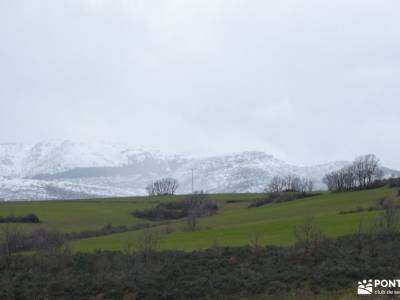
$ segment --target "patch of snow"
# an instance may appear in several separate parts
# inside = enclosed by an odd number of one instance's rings
[[[206,157],[196,156],[186,153],[174,155],[168,155],[154,150],[148,151],[121,144],[99,143],[81,143],[69,141],[55,141],[27,145],[23,144],[0,144],[0,199],[15,200],[69,199],[114,196],[142,195],[146,192],[144,188],[150,181],[163,177],[170,176],[178,179],[180,183],[179,193],[187,193],[191,191],[191,173],[193,168],[195,189],[211,192],[258,192],[263,190],[273,176],[291,174],[314,179],[318,188],[323,189],[322,177],[327,173],[347,165],[347,161],[340,161],[312,166],[297,166],[289,164],[263,152],[246,152]]]

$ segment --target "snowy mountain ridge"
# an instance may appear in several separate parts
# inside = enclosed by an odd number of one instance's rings
[[[289,164],[263,152],[250,151],[226,155],[203,157],[198,157],[187,154],[168,155],[157,151],[148,151],[134,148],[120,144],[100,143],[80,143],[67,141],[45,142],[30,145],[22,144],[0,144],[0,199],[10,200],[74,199],[81,198],[143,195],[145,191],[144,187],[151,181],[163,177],[170,176],[178,179],[180,183],[179,193],[188,193],[191,189],[191,173],[193,168],[195,176],[195,189],[211,192],[258,192],[263,190],[273,176],[278,175],[293,174],[314,179],[318,188],[324,188],[321,179],[327,173],[349,164],[345,161],[340,161],[312,166],[302,167]],[[391,169],[386,172],[396,172]]]

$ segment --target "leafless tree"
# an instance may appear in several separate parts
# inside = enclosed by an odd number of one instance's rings
[[[305,185],[307,190],[307,192],[311,192],[315,189],[314,188],[315,183],[313,179],[306,179]]]
[[[150,262],[152,257],[156,251],[158,251],[160,247],[160,243],[162,236],[160,232],[153,228],[145,228],[138,237],[136,241],[136,249],[138,253],[142,255],[144,260],[146,263]]]
[[[0,252],[1,258],[4,259],[7,265],[12,254],[12,235],[10,226],[7,222],[2,228],[1,233]]]
[[[286,184],[283,178],[278,176],[274,176],[271,180],[266,189],[264,190],[267,192],[280,192],[284,190]]]
[[[377,179],[378,179],[382,176],[382,172],[379,166],[379,159],[373,154],[367,154],[367,155],[359,157],[355,160],[353,164],[357,178],[359,186],[364,187],[368,186],[372,182]]]
[[[400,213],[399,209],[396,205],[395,201],[389,198],[384,200],[382,206],[383,206],[383,210],[382,214],[372,221],[371,226],[371,231],[379,233],[389,233],[398,232],[400,228]]]
[[[249,244],[251,251],[252,249],[253,254],[259,254],[262,248],[261,236],[260,232],[255,232],[249,236]]]
[[[357,188],[363,188],[367,187],[375,181],[383,176],[383,172],[379,166],[379,160],[374,154],[369,154],[364,156],[358,157],[351,165],[330,173],[325,175],[323,181],[327,186],[329,190],[334,191],[344,191],[351,190]]]
[[[203,205],[204,201],[208,199],[207,195],[202,192],[195,192],[187,198],[190,203],[190,206],[187,218],[186,219],[185,229],[188,231],[195,231],[198,227],[198,220],[203,214]]]
[[[298,192],[302,192],[303,191],[302,182],[302,178],[295,176],[291,176],[293,175],[289,176],[288,176],[290,184],[288,184],[288,191]]]
[[[189,212],[187,219],[186,217],[185,227],[184,229],[188,231],[194,231],[198,229],[198,220],[201,213],[198,211],[199,207],[193,207]]]
[[[147,188],[145,188],[148,195],[150,196],[154,196],[156,195],[155,192],[154,183],[152,183],[154,182],[150,183],[145,187]]]
[[[375,180],[380,179],[383,177],[383,172],[379,165],[380,163],[379,159],[373,154],[369,154],[364,157],[365,163],[365,169],[367,181],[367,185],[371,183]]]
[[[310,217],[305,220],[302,224],[295,227],[294,232],[295,239],[298,245],[302,245],[305,249],[310,250],[318,246],[322,240],[323,236],[319,228],[315,223],[313,217]]]
[[[274,176],[271,180],[267,187],[266,186],[265,192],[270,192],[274,193],[281,192],[311,192],[314,187],[314,181],[308,178],[304,178],[291,174],[289,174],[283,177],[279,176]]]
[[[149,196],[153,196],[158,195],[156,196],[165,195],[174,195],[179,186],[179,184],[177,180],[173,178],[162,178],[162,179],[154,181],[146,186],[146,190]]]

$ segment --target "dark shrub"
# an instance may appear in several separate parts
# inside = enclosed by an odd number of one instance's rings
[[[387,180],[389,184],[390,187],[400,187],[400,177],[396,177],[398,178],[390,178]]]
[[[22,222],[29,223],[40,223],[40,221],[37,215],[31,213],[27,215],[22,217]]]
[[[386,184],[384,180],[377,180],[369,184],[364,188],[366,189],[373,189],[380,188],[386,186]]]
[[[376,180],[370,183],[366,188],[368,189],[372,189],[379,188],[384,186],[388,186],[392,188],[396,187],[400,187],[400,177],[393,177],[395,178],[391,178]]]
[[[8,216],[2,217],[0,215],[0,223],[40,223],[40,220],[38,216],[34,214],[31,213],[24,216],[16,216],[12,214]]]
[[[143,218],[154,221],[179,219],[181,218],[188,217],[191,212],[195,209],[199,212],[199,216],[203,216],[210,215],[214,213],[218,210],[218,206],[215,202],[210,200],[206,194],[202,193],[195,193],[195,194],[187,196],[184,200],[180,201],[168,202],[163,202],[154,207],[143,210],[137,210],[131,213],[136,217]]]
[[[7,248],[7,250],[11,253],[30,250],[35,249],[46,249],[60,246],[64,244],[66,240],[65,235],[61,233],[57,232],[51,232],[43,229],[39,229],[29,233],[22,233],[18,231],[14,230],[9,230],[7,231],[5,240],[0,244],[1,249]]]
[[[366,208],[362,207],[358,207],[355,209],[344,211],[340,211],[339,214],[344,214],[357,213],[365,211],[371,211],[384,210],[388,208],[400,208],[400,204],[395,201],[394,199],[390,198],[383,197],[381,198],[380,198],[376,201],[376,205],[370,206]]]
[[[226,200],[225,203],[230,204],[235,203],[239,203],[243,201],[241,200]]]
[[[361,207],[357,207],[357,208],[352,210],[344,211],[343,212],[342,210],[338,213],[341,214],[357,213],[365,211],[365,208]],[[373,207],[369,207],[368,210],[369,210]]]
[[[365,278],[400,278],[400,261],[396,253],[400,253],[400,233],[388,234],[355,234],[333,239],[318,239],[318,247],[311,246],[306,249],[304,243],[288,247],[262,247],[256,256],[250,247],[223,248],[202,250],[190,252],[172,251],[153,252],[151,260],[146,263],[146,258],[142,253],[102,252],[68,254],[61,251],[53,251],[30,256],[14,255],[7,260],[0,260],[0,299],[139,299],[143,300],[162,299],[168,300],[183,299],[251,299],[255,298],[278,299],[314,299],[316,294],[337,291],[343,292],[348,289],[352,296],[358,280]],[[302,293],[311,293],[303,298]]]
[[[255,207],[257,207],[269,204],[274,203],[286,202],[305,198],[319,195],[319,193],[309,193],[303,192],[297,193],[287,192],[284,192],[280,193],[273,193],[269,194],[266,198],[260,199],[252,200],[249,205],[250,208]]]
[[[144,224],[138,223],[140,224],[126,225],[114,226],[110,224],[108,224],[104,226],[100,229],[94,230],[88,230],[77,232],[67,233],[65,234],[67,238],[72,240],[85,238],[94,237],[119,233],[138,230],[150,227],[150,224]]]
[[[4,241],[0,244],[0,248],[8,247],[10,252],[16,252],[57,247],[65,243],[66,241],[94,237],[119,233],[144,229],[153,226],[150,224],[138,224],[114,226],[110,224],[108,224],[101,228],[96,230],[86,230],[79,232],[72,232],[68,233],[62,232],[48,231],[44,229],[38,229],[28,233],[25,233],[9,229],[7,231],[7,246]]]

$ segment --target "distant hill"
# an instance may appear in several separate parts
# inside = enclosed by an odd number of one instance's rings
[[[321,180],[326,173],[340,168],[348,164],[345,160],[306,167],[302,167],[289,164],[263,152],[245,152],[226,155],[203,157],[198,157],[187,154],[167,155],[157,151],[148,151],[134,148],[119,144],[95,143],[79,143],[69,141],[45,142],[30,145],[24,144],[0,144],[0,199],[27,199],[31,200],[46,199],[66,199],[94,197],[140,195],[145,193],[144,187],[148,182],[161,177],[171,176],[178,179],[180,183],[179,193],[188,193],[191,189],[191,169],[195,172],[195,189],[211,192],[260,192],[273,176],[292,173],[300,176],[312,178],[316,181],[316,188],[325,188]],[[400,171],[384,168],[386,175],[400,176]]]

